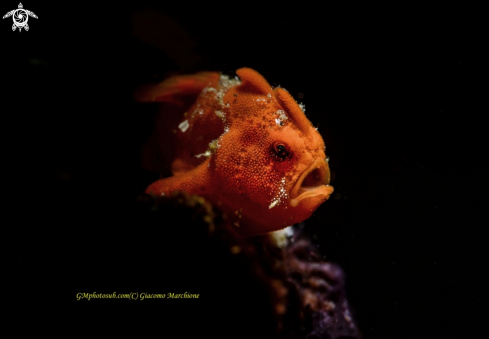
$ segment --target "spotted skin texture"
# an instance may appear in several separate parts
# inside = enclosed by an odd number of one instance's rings
[[[272,88],[260,74],[249,68],[241,68],[235,72],[240,79],[230,79],[217,73],[204,72],[193,75],[172,77],[159,84],[143,88],[135,97],[142,102],[161,102],[161,107],[154,136],[156,148],[164,162],[172,164],[173,177],[158,180],[150,185],[145,192],[158,196],[170,194],[174,191],[184,191],[201,195],[222,209],[231,225],[240,233],[246,236],[261,234],[280,229],[307,219],[334,190],[329,184],[329,171],[323,139],[304,114],[303,110],[284,88]]]

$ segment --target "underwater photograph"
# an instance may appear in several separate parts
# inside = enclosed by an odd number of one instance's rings
[[[376,5],[283,3],[192,3],[143,0],[120,3],[3,2],[1,6],[2,123],[3,177],[8,186],[4,208],[5,275],[15,310],[9,313],[21,336],[35,333],[116,337],[318,339],[489,338],[487,323],[489,172],[487,159],[489,99],[489,20],[482,9],[461,3]]]

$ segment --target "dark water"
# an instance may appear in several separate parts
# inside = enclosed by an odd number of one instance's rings
[[[4,19],[0,28],[2,45],[2,152],[7,212],[15,214],[4,222],[6,257],[18,289],[32,290],[34,277],[48,284],[52,302],[73,299],[85,287],[69,277],[75,263],[91,283],[86,289],[122,289],[115,280],[110,287],[97,287],[93,265],[108,265],[128,249],[138,259],[138,251],[155,235],[138,232],[137,215],[126,215],[134,198],[157,176],[140,170],[139,151],[151,130],[156,106],[135,104],[131,95],[137,86],[175,73],[214,70],[230,73],[242,66],[256,68],[273,86],[281,85],[306,106],[306,114],[324,137],[334,177],[335,194],[306,223],[308,232],[327,258],[341,265],[346,273],[349,299],[364,338],[480,338],[488,336],[483,309],[487,303],[486,290],[487,188],[487,115],[489,111],[489,25],[480,9],[446,4],[422,8],[409,4],[380,7],[331,6],[326,8],[279,4],[274,10],[246,4],[204,4],[197,6],[141,1],[125,6],[23,4],[39,17],[29,19],[30,31],[12,32],[10,19]],[[162,306],[159,327],[171,326],[171,307]],[[143,290],[150,282],[135,279],[140,273],[135,269],[131,288]],[[15,8],[14,3],[3,9],[4,13]]]

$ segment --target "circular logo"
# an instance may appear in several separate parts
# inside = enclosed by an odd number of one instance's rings
[[[24,26],[27,22],[28,20],[28,16],[25,10],[21,9],[17,9],[13,14],[13,19],[16,26],[20,27]]]

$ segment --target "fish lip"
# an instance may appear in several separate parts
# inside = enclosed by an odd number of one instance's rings
[[[333,191],[333,187],[329,185],[330,181],[330,173],[328,164],[325,159],[319,158],[312,162],[310,166],[302,173],[292,189],[290,194],[291,198],[289,203],[292,207],[296,207],[302,200],[307,198],[314,197],[323,196],[324,199],[327,200]],[[320,180],[317,181],[315,185],[307,186],[303,186],[304,180],[315,170],[319,171]]]

